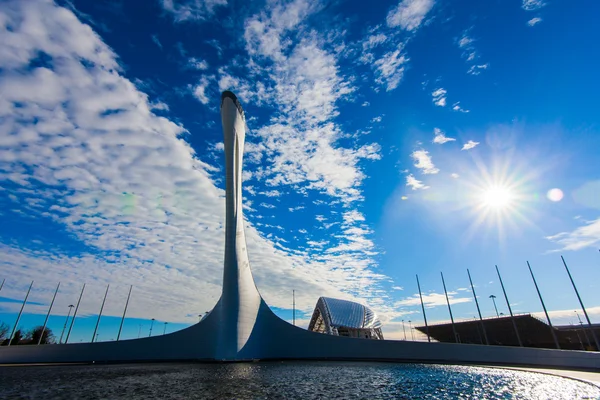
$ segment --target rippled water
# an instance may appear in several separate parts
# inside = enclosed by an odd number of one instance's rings
[[[469,399],[600,399],[600,389],[593,385],[565,378],[527,372],[478,367],[407,364],[327,362],[273,362],[267,363],[213,364],[153,364],[33,367],[0,367],[0,399],[210,399]]]

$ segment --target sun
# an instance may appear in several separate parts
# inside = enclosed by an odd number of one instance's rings
[[[508,208],[511,206],[515,196],[511,189],[507,187],[498,185],[492,185],[483,190],[481,197],[481,205],[485,207],[491,209],[500,210]]]

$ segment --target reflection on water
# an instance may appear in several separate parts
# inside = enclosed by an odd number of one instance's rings
[[[390,398],[407,399],[600,399],[600,389],[596,386],[569,379],[534,373],[476,367],[377,363],[317,362],[273,362],[267,363],[209,364],[154,364],[38,367],[0,367],[0,399],[242,399],[386,399]]]

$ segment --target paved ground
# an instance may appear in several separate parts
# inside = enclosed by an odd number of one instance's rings
[[[547,374],[571,378],[591,383],[599,387],[600,387],[600,372],[588,372],[580,371],[564,370],[554,369],[532,368],[508,367],[499,367],[497,368],[520,370]]]

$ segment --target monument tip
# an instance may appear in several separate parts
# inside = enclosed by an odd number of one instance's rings
[[[241,104],[236,96],[233,92],[229,91],[225,91],[222,93],[221,100],[221,107],[223,106],[223,102],[224,102],[226,98],[230,98],[233,102],[238,110],[242,116],[242,117],[246,118],[242,107]]]

